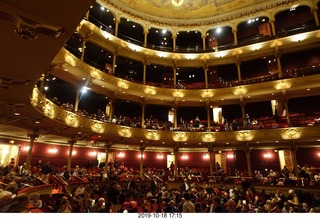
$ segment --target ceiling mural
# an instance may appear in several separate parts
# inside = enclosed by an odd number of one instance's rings
[[[102,0],[102,2],[111,3],[115,7],[121,10],[129,11],[133,14],[141,14],[157,17],[171,19],[198,19],[214,17],[214,16],[236,10],[240,10],[242,8],[257,5],[255,4],[260,3],[267,2],[267,0]]]

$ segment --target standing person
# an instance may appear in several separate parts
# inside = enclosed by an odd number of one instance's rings
[[[170,166],[170,170],[172,174],[172,176],[174,176],[174,172],[175,166],[173,162],[171,162]]]
[[[185,200],[184,204],[183,202],[182,211],[184,213],[195,213],[195,206],[193,202],[191,200],[191,196],[188,192],[183,195],[183,196]]]
[[[44,181],[47,185],[49,182],[49,174],[51,173],[52,169],[50,161],[49,161],[42,167],[41,172],[42,175],[41,176],[42,181]]]
[[[251,120],[249,115],[247,113],[245,116],[245,120],[246,124],[245,124],[247,129],[250,129],[251,127]]]

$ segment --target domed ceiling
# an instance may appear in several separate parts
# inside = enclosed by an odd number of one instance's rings
[[[130,14],[131,16],[152,22],[158,21],[166,23],[170,22],[177,23],[182,22],[186,23],[203,21],[211,19],[212,20],[220,16],[232,15],[245,9],[247,11],[256,8],[255,12],[262,10],[268,5],[270,5],[276,1],[270,0],[101,0],[97,2],[111,6],[126,14]],[[283,1],[278,1],[279,3]]]

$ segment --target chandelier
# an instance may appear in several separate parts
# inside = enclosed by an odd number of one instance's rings
[[[172,4],[175,6],[177,6],[177,7],[182,5],[184,1],[185,0],[172,0]]]

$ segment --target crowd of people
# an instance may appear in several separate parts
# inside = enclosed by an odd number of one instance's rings
[[[220,212],[224,213],[231,212],[245,213],[254,212],[275,212],[279,213],[310,212],[320,212],[320,194],[304,192],[299,186],[295,185],[289,191],[282,191],[280,187],[275,193],[268,190],[256,191],[254,186],[263,179],[268,181],[267,185],[291,185],[288,180],[280,184],[279,179],[289,180],[292,174],[286,167],[279,171],[268,170],[260,171],[256,170],[252,180],[248,180],[248,177],[236,177],[243,174],[236,171],[234,176],[227,176],[224,181],[220,181],[220,186],[213,186],[208,178],[197,179],[193,177],[205,175],[205,170],[185,167],[179,169],[179,178],[174,178],[172,168],[160,169],[144,167],[144,178],[139,178],[139,171],[125,166],[124,163],[110,162],[104,165],[93,163],[84,167],[75,166],[69,172],[65,166],[60,168],[52,167],[49,162],[42,164],[42,160],[33,165],[32,171],[25,171],[21,168],[11,168],[9,172],[5,172],[5,168],[1,170],[0,203],[0,212],[30,212],[30,206],[40,209],[44,212],[59,212],[63,213],[74,212],[181,212],[201,212],[206,213]],[[50,184],[54,182],[50,175],[58,175],[69,184],[76,183],[76,188],[71,190],[65,189],[58,194],[53,194],[50,199],[43,199],[39,193],[30,195],[18,193],[22,188],[36,186],[41,182]],[[319,179],[319,177],[313,176],[309,167],[305,165],[300,170],[299,174],[308,180]],[[181,185],[177,188],[169,186],[169,181],[174,181]],[[217,167],[216,177],[225,174],[217,170],[222,168]],[[237,181],[232,181],[232,187],[229,180],[235,177]],[[49,168],[50,173],[46,174]],[[48,179],[48,182],[42,181]]]

